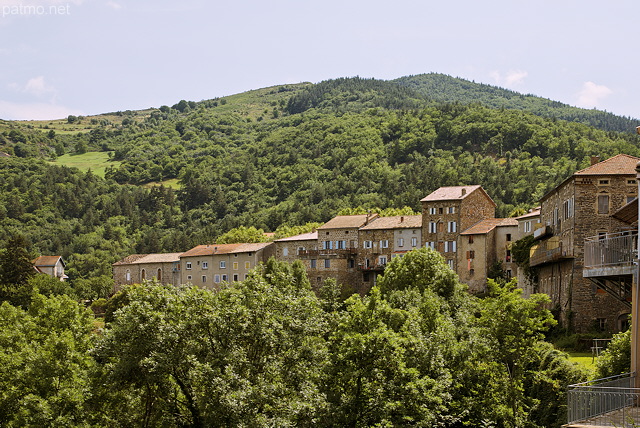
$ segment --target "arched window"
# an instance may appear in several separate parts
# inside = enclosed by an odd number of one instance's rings
[[[162,280],[162,272],[161,268],[158,268],[157,273],[157,279],[160,283]]]
[[[141,281],[147,280],[146,279],[146,270],[144,269],[142,269],[141,274]]]

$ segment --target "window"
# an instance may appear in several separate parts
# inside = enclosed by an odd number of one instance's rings
[[[417,239],[416,237],[412,237],[411,240],[411,245],[412,247],[416,247],[417,245]]]
[[[142,281],[146,280],[146,270],[144,269],[142,269],[141,274],[141,279]]]
[[[237,262],[233,262],[233,270],[238,270],[239,268],[239,263]]]
[[[631,202],[635,199],[635,196],[627,196],[626,201],[627,204]]]
[[[636,183],[637,185],[636,180],[631,179],[627,181],[627,184],[632,185],[636,185]]]
[[[355,260],[353,259],[349,259],[348,262],[348,268],[352,269],[355,268]]]
[[[507,279],[513,278],[512,277],[512,271],[511,269],[507,269],[506,271]]]
[[[506,253],[505,262],[511,262],[511,250],[506,250]]]
[[[227,281],[228,280],[228,276],[226,274],[222,274],[221,276],[221,280],[223,281]]]
[[[188,281],[191,281],[192,279],[192,275],[188,275],[187,278]]]
[[[310,259],[310,268],[314,269],[318,266],[316,266],[317,262],[316,264],[316,259]]]
[[[608,214],[609,212],[609,195],[598,195],[598,214]]]
[[[247,261],[245,263],[245,269],[248,269],[246,270],[250,269],[250,263],[251,262]]]
[[[398,238],[397,243],[398,241],[398,247],[403,247],[404,245],[404,239],[402,238]]]
[[[330,259],[325,259],[324,262],[324,267],[326,268],[330,268]]]
[[[455,233],[457,230],[457,225],[455,221],[450,221],[448,222],[447,231],[449,233]]]
[[[425,247],[435,249],[435,243],[434,241],[430,241],[425,243]]]
[[[220,269],[226,269],[226,261],[220,261],[220,265],[219,263]]]
[[[217,273],[214,277],[214,282],[216,283],[220,283],[220,275],[218,274]]]
[[[363,244],[363,248],[368,249],[372,248],[372,241],[368,240],[370,241],[364,241]]]
[[[333,249],[333,241],[323,241],[323,249],[327,250],[328,249]]]
[[[206,275],[202,275],[202,282],[205,283],[206,283],[207,278]]]
[[[244,279],[245,281],[248,277],[248,274],[244,274]]]
[[[127,270],[125,276],[126,281],[131,281],[131,274],[130,270]]]
[[[369,272],[364,272],[363,275],[363,280],[364,282],[368,282],[370,281],[370,277]]]
[[[369,269],[368,268],[370,267],[370,260],[371,259],[367,258],[365,260],[365,268]]]
[[[609,185],[609,183],[610,183],[608,179],[602,179],[598,181],[599,185]]]
[[[437,231],[437,223],[435,222],[429,222],[429,233],[436,233]]]
[[[297,250],[297,255],[299,255],[306,250],[305,249],[304,247],[298,247]]]
[[[470,250],[468,251],[467,252],[467,259],[474,259],[475,257],[475,252],[474,250]]]
[[[233,277],[233,281],[236,282],[239,280],[239,276],[238,274],[234,274]]]
[[[157,273],[156,277],[159,282],[163,281],[162,280],[162,271],[159,267],[157,270]]]
[[[191,268],[192,270],[192,262],[186,262],[186,269],[190,270]]]
[[[443,208],[441,207],[437,210],[439,210],[439,214],[442,215],[443,213]]]
[[[597,318],[596,320],[596,324],[597,328],[601,331],[605,331],[606,329],[606,318]]]
[[[474,242],[474,237],[473,235],[469,235],[468,238],[468,242],[469,244],[473,244]]]
[[[208,262],[202,262],[202,269],[208,269]]]
[[[507,235],[506,233],[506,241],[509,242],[512,240],[512,236],[509,232]]]
[[[454,214],[455,212],[455,207],[448,207],[448,211],[446,211],[450,214]]]
[[[346,241],[344,240],[339,240],[341,241],[336,241],[336,248],[339,249],[346,249]]]
[[[437,209],[435,207],[431,207],[430,209],[429,207],[429,214],[432,215],[436,215],[437,213]]]
[[[284,247],[283,250],[282,255],[285,257],[289,256],[288,255],[288,247]]]
[[[449,267],[449,268],[453,270],[454,268],[454,261],[453,259],[449,259],[448,258],[447,263]]]
[[[380,248],[388,248],[388,240],[381,240],[380,243]]]
[[[385,256],[380,256],[378,261],[379,263],[379,265],[383,265],[383,266],[387,264],[387,257]]]
[[[444,246],[444,252],[456,252],[456,241],[445,241]]]
[[[531,231],[531,221],[525,221],[524,224],[524,232],[526,233],[530,233]]]

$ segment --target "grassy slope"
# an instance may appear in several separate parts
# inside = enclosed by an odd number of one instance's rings
[[[82,171],[86,171],[90,169],[95,174],[101,177],[104,177],[106,166],[118,166],[120,162],[109,161],[108,152],[88,152],[84,154],[66,154],[49,163],[54,164],[77,168]]]

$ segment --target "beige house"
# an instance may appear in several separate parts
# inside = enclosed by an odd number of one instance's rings
[[[182,273],[182,282],[192,284],[203,288],[218,289],[222,284],[241,281],[247,278],[250,271],[262,262],[266,262],[274,253],[274,245],[270,243],[237,243],[235,244],[216,244],[200,245],[180,255],[180,269]]]
[[[36,271],[46,274],[55,278],[58,278],[61,282],[69,278],[65,273],[64,268],[65,270],[66,265],[64,261],[61,256],[41,256],[32,261]]]
[[[362,273],[362,290],[367,290],[376,285],[378,275],[384,271],[387,263],[395,257],[404,255],[407,251],[420,247],[421,243],[422,221],[422,215],[412,215],[408,216],[401,216],[379,217],[359,229],[358,240],[357,266]]]
[[[636,165],[640,158],[622,154],[600,162],[594,156],[591,166],[576,172],[542,198],[540,216],[541,226],[533,231],[538,243],[531,250],[530,265],[538,270],[538,289],[552,297],[551,309],[555,310],[565,325],[579,331],[594,329],[617,331],[627,324],[630,310],[630,288],[620,287],[621,281],[615,278],[590,278],[583,275],[585,256],[585,243],[591,238],[599,239],[616,232],[624,233],[634,231],[633,227],[612,215],[637,196]]]
[[[167,253],[165,254],[137,254],[128,256],[121,260],[113,264],[113,272],[116,291],[120,289],[122,285],[133,284],[138,284],[146,280],[154,279],[161,283],[165,284],[178,286],[182,283],[180,272],[180,260],[179,258],[182,253]]]
[[[435,249],[443,255],[451,269],[457,272],[458,256],[458,244],[460,233],[482,220],[494,218],[496,205],[483,188],[479,184],[470,186],[460,186],[442,187],[436,190],[421,200],[422,206],[422,244]]]

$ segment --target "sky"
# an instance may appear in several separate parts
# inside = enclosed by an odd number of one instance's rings
[[[392,1],[367,0],[207,0],[0,0],[0,119],[51,119],[172,105],[181,100],[198,101],[286,83],[315,82],[334,78],[358,76],[385,79],[435,72],[537,95],[580,107],[601,109],[620,115],[640,118],[638,105],[640,57],[636,44],[640,39],[640,25],[636,20],[637,3],[632,0],[542,0],[532,1],[510,0],[398,0]]]

